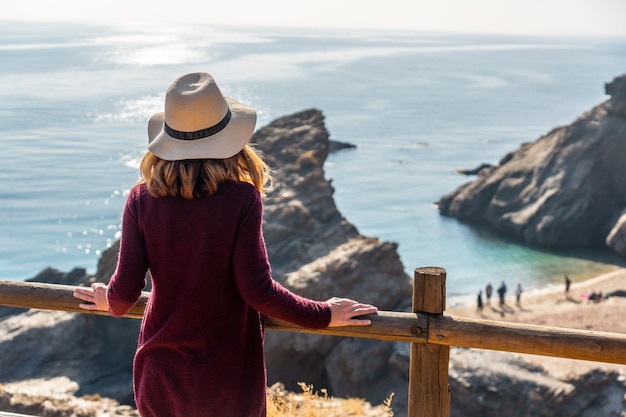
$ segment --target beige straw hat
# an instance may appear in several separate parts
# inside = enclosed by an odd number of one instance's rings
[[[249,141],[254,131],[256,123],[256,111],[252,108],[223,95],[210,74],[206,73],[191,73],[178,78],[168,88],[165,99],[165,111],[152,116],[148,125],[149,144],[148,149],[162,159],[171,161],[189,159],[225,159],[237,154]]]

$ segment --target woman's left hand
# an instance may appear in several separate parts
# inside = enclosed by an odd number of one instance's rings
[[[79,307],[87,310],[102,311],[108,311],[107,290],[107,286],[102,283],[93,283],[90,288],[84,287],[78,287],[74,288],[73,295],[76,299],[77,298],[86,302],[79,304]]]

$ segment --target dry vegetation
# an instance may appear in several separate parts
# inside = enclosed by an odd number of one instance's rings
[[[304,383],[299,383],[303,392],[298,394],[284,390],[283,384],[275,384],[268,389],[267,417],[351,417],[390,417],[394,415],[391,407],[392,395],[379,406],[373,406],[364,400],[355,398],[339,399],[329,396],[327,390],[315,391],[313,385],[308,385]]]
[[[130,407],[122,405],[113,400],[94,395],[77,398],[73,394],[77,388],[76,384],[62,377],[49,380],[33,380],[0,385],[0,412],[10,412],[45,417],[139,417],[138,411]],[[316,392],[313,386],[301,383],[302,393],[298,394],[285,390],[283,384],[276,384],[268,388],[267,417],[392,417],[391,397],[379,406],[373,406],[364,400],[355,398],[339,399],[329,396],[326,390]]]

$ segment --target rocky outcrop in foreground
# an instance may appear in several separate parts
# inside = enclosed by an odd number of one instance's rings
[[[323,166],[331,146],[321,112],[308,110],[276,121],[258,131],[253,138],[276,171],[276,184],[265,203],[265,235],[274,275],[287,287],[305,296],[323,300],[333,295],[349,297],[377,305],[382,310],[407,311],[411,297],[411,285],[398,256],[395,244],[360,235],[355,227],[344,219],[334,204],[332,185],[324,178]],[[49,311],[24,310],[0,307],[0,380],[6,387],[0,391],[0,409],[50,416],[90,416],[100,400],[100,412],[112,415],[134,415],[133,411],[117,403],[132,404],[131,368],[139,325],[138,320]],[[281,380],[292,391],[300,392],[297,382],[302,382],[326,389],[334,396],[361,397],[376,405],[382,403],[394,392],[392,406],[396,417],[406,415],[409,360],[409,345],[405,343],[270,331],[265,335],[269,385]],[[451,362],[452,417],[497,416],[499,405],[507,403],[508,417],[527,417],[525,411],[530,405],[546,416],[558,416],[563,403],[569,404],[587,384],[577,381],[567,382],[568,392],[555,392],[550,389],[562,383],[555,377],[516,379],[499,367],[485,368],[484,363],[493,363],[489,352],[471,351],[484,360],[460,356]],[[66,273],[50,269],[43,271],[33,280],[75,285],[108,280],[114,270],[118,248],[117,243],[101,257],[95,276],[88,276],[82,268]],[[605,390],[624,387],[614,374],[600,373],[588,395],[601,404]],[[568,415],[598,416],[596,404],[591,401],[575,402],[577,409]],[[501,361],[513,368],[528,369],[529,365],[511,355],[503,355]],[[43,400],[46,383],[55,387],[47,391],[52,400]],[[43,398],[38,403],[27,398]],[[454,349],[452,358],[462,351]],[[41,391],[32,392],[33,387],[41,387]]]
[[[626,255],[626,74],[605,85],[605,91],[611,98],[582,115],[571,125],[556,128],[534,142],[524,144],[517,150],[505,156],[497,166],[481,168],[475,180],[460,187],[437,203],[441,214],[457,218],[464,222],[487,226],[520,239],[527,243],[551,247],[569,247],[592,248],[608,246],[619,254]]]

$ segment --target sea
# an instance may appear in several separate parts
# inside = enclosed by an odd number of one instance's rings
[[[551,250],[535,247],[439,215],[434,203],[472,178],[456,172],[486,163],[494,164],[523,143],[533,141],[558,126],[566,125],[594,106],[608,99],[603,84],[626,72],[626,38],[550,37],[399,31],[304,29],[260,27],[150,25],[145,23],[96,25],[91,24],[0,21],[0,244],[0,280],[30,279],[48,266],[66,272],[78,266],[93,274],[100,255],[120,237],[121,212],[128,190],[138,181],[138,163],[147,146],[146,119],[163,108],[164,94],[169,84],[179,75],[196,71],[211,72],[225,94],[258,108],[258,128],[280,117],[313,107],[322,110],[332,140],[354,144],[357,148],[331,153],[323,169],[332,182],[337,209],[364,235],[398,243],[399,255],[408,274],[421,265],[446,268],[448,299],[467,300],[488,283],[521,284],[528,292],[562,284],[564,274],[583,279],[622,265],[624,260],[607,250]]]

